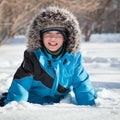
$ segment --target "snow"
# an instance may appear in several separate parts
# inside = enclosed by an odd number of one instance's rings
[[[14,101],[4,107],[0,107],[0,120],[35,120],[33,119],[42,120],[82,120],[119,120],[120,118],[120,34],[93,34],[90,39],[91,39],[91,42],[87,43],[83,42],[81,44],[81,49],[83,56],[83,63],[86,69],[90,75],[93,85],[97,92],[98,97],[96,100],[96,106],[79,106],[75,104],[76,102],[74,95],[72,92],[63,100],[58,104],[48,105],[31,104],[23,101],[18,103]],[[14,74],[18,67],[21,63],[23,58],[23,53],[26,48],[26,41],[24,36],[16,36],[15,38],[10,40],[6,42],[6,44],[0,47],[0,94],[7,91],[11,83]]]

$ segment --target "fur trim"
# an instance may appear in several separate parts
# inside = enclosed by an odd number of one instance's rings
[[[66,51],[70,53],[75,53],[78,49],[80,44],[81,34],[81,33],[78,22],[76,18],[73,14],[68,11],[64,9],[59,9],[61,8],[57,7],[53,6],[55,7],[49,7],[41,10],[41,11],[33,20],[30,26],[29,27],[27,35],[28,41],[28,50],[31,51],[36,50],[34,49],[41,48],[42,50],[43,44],[42,46],[42,41],[40,37],[40,30],[45,29],[43,28],[56,27],[64,27],[68,30],[69,34],[68,35],[68,39],[66,47]]]

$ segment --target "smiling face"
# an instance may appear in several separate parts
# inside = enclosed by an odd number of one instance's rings
[[[55,51],[59,50],[59,48],[63,45],[64,39],[63,35],[58,31],[48,31],[49,32],[45,32],[43,35],[43,42],[45,46],[48,50],[52,52],[57,52]]]

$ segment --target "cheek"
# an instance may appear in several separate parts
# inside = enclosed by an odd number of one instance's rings
[[[48,40],[44,39],[43,40],[43,44],[46,46],[48,44]]]
[[[62,46],[63,42],[61,42],[60,41],[59,46]]]
[[[64,41],[63,39],[59,41],[58,40],[59,45],[62,45]]]

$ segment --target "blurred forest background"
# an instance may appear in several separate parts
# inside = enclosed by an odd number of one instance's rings
[[[88,41],[89,41],[90,35],[93,33],[120,33],[120,0],[0,0],[0,44],[4,43],[4,40],[8,39],[6,38],[11,38],[15,36],[16,35],[25,35],[27,30],[27,28],[30,23],[30,22],[35,15],[35,14],[39,13],[40,9],[51,5],[56,5],[61,7],[66,8],[76,15],[76,16],[79,21],[79,22],[82,32],[85,36],[85,40]]]

